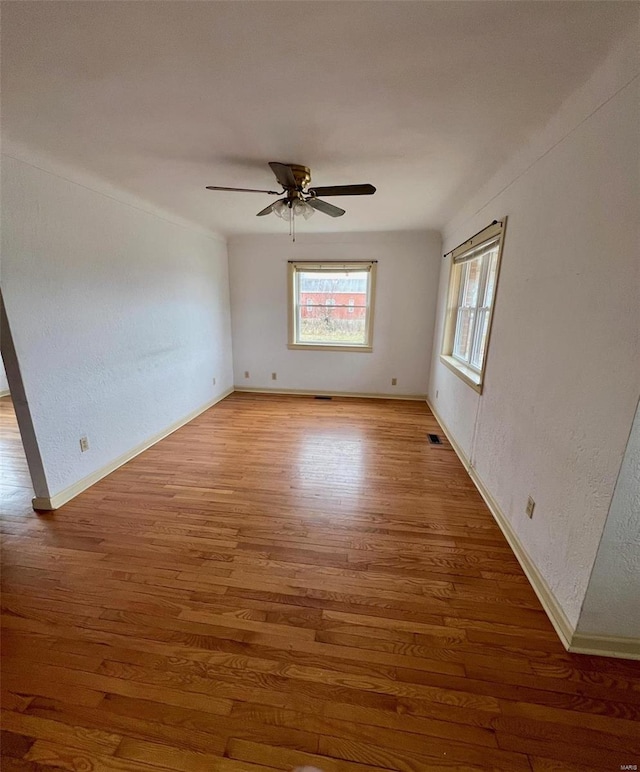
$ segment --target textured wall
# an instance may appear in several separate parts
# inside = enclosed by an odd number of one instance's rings
[[[2,259],[3,294],[25,389],[51,495],[60,492],[192,412],[232,385],[232,368],[227,256],[224,242],[108,197],[12,158],[4,157],[2,168],[3,198]],[[78,439],[85,434],[89,438],[90,450],[81,454]]]
[[[640,306],[638,138],[638,106],[637,55],[622,45],[544,131],[473,200],[446,230],[444,249],[451,249],[494,219],[509,216],[483,395],[477,395],[434,357],[428,394],[510,523],[574,626],[578,619],[640,391]],[[446,263],[440,281],[437,342],[440,346],[448,276]],[[526,518],[525,507],[529,494],[537,501],[533,519]]]
[[[426,394],[434,321],[441,243],[439,234],[429,232],[360,234],[299,234],[295,245],[287,235],[234,237],[229,241],[235,381],[238,386],[368,393]],[[373,353],[302,350],[288,350],[287,342],[287,260],[378,260],[373,345]],[[277,382],[271,380],[271,372],[277,372]],[[397,386],[391,386],[392,377],[398,378]],[[250,379],[244,379],[244,371],[250,371]]]
[[[599,547],[576,632],[585,635],[624,637],[640,639],[640,409],[639,405],[629,439],[605,527]]]

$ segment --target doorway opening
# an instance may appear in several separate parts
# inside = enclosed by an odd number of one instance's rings
[[[12,398],[3,362],[0,358],[0,510],[8,515],[29,514],[32,510],[31,502],[34,495],[33,487]]]
[[[0,359],[1,365],[0,414],[0,511],[10,516],[30,514],[36,501],[50,495],[42,461],[12,334],[1,292],[0,293]]]

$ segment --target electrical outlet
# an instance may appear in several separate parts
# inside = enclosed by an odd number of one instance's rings
[[[88,451],[89,447],[89,442],[87,436],[82,436],[79,441],[80,447],[81,452],[85,452]]]
[[[533,516],[535,506],[535,502],[531,496],[529,496],[527,502],[526,509],[526,513],[529,518],[532,518]]]
[[[272,380],[277,380],[277,374],[276,372],[272,372],[271,377]]]
[[[216,383],[216,379],[217,378],[213,377],[212,382],[212,383],[215,387]]]
[[[244,378],[247,379],[250,377],[249,371],[245,371],[244,374]]]
[[[397,384],[397,377],[396,379],[395,377],[391,379],[391,384],[392,386],[396,386]]]

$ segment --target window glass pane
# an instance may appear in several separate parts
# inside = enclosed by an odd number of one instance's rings
[[[370,271],[300,271],[298,273],[297,292],[297,331],[296,342],[306,344],[347,345],[367,345],[368,290]]]
[[[497,262],[498,250],[496,248],[486,255],[485,259],[489,260],[488,275],[485,290],[483,304],[484,307],[490,307],[493,301],[495,287],[497,274]]]
[[[478,320],[474,337],[472,354],[470,363],[474,367],[480,370],[484,359],[484,353],[486,345],[486,341],[488,326],[489,310],[485,308],[478,310]]]
[[[458,266],[454,266],[454,271],[458,269],[460,273],[460,277],[458,281],[458,307],[463,306],[463,300],[465,288],[466,288],[468,263],[463,263]]]
[[[306,306],[301,307],[301,315],[298,328],[298,342],[303,343],[338,344],[349,345],[364,345],[366,341],[366,307],[354,307],[331,305],[317,305],[312,307]]]
[[[464,284],[462,295],[462,300],[461,305],[465,307],[475,307],[478,302],[478,297],[481,274],[482,262],[481,258],[476,258],[465,263],[465,271],[463,276]]]
[[[466,308],[462,308],[458,311],[453,351],[454,356],[468,363],[471,353],[471,339],[475,314],[475,309]]]

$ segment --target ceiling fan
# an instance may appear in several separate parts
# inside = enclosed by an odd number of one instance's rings
[[[307,219],[318,211],[333,217],[341,217],[346,211],[325,201],[319,197],[334,196],[373,195],[377,189],[372,184],[345,185],[318,187],[309,187],[311,180],[311,173],[309,168],[304,165],[268,162],[278,182],[284,190],[278,191],[212,186],[207,186],[208,190],[230,191],[264,193],[284,197],[258,212],[256,216],[263,216],[273,213],[290,223],[291,232],[295,241],[294,222],[295,217],[302,216]]]

